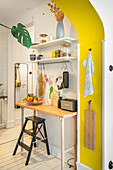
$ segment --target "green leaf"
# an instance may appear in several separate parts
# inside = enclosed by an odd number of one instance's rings
[[[51,94],[49,94],[49,99],[51,99]]]
[[[17,26],[13,26],[11,30],[11,32],[15,38],[18,38],[18,31],[16,27]]]
[[[17,24],[17,28],[16,26],[14,26],[11,28],[5,25],[0,23],[0,26],[2,26],[8,29],[11,29],[11,32],[13,36],[17,39],[18,39],[18,42],[22,44],[24,46],[28,48],[33,45],[37,45],[36,44],[32,44],[32,41],[29,33],[24,25],[20,23]]]
[[[53,86],[51,86],[50,89],[50,95],[53,91]]]
[[[49,99],[51,99],[51,95],[53,91],[53,86],[51,86],[50,89]]]
[[[19,23],[17,25],[18,30],[19,29],[26,28],[23,24]]]
[[[31,38],[29,33],[26,29],[26,28],[23,24],[19,23],[18,22],[17,27],[15,26],[12,27],[11,30],[12,35],[16,38],[17,38],[19,43],[28,48],[32,45],[32,43]]]

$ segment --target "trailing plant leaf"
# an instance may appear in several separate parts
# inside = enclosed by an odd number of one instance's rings
[[[36,45],[37,43],[32,44],[32,41],[29,33],[24,25],[20,23],[17,24],[17,28],[16,26],[14,26],[11,28],[5,25],[0,23],[0,26],[2,26],[6,28],[11,30],[12,35],[17,39],[18,39],[18,42],[24,46],[28,48],[33,45]]]
[[[26,28],[23,24],[19,23],[18,23],[17,27],[15,26],[12,27],[11,30],[12,35],[16,38],[17,38],[19,43],[28,48],[32,45],[32,43],[31,38],[29,33],[26,29]]]
[[[16,38],[18,38],[18,31],[16,27],[17,26],[13,26],[11,30],[12,35]]]

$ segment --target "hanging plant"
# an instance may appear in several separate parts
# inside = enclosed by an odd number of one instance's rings
[[[0,25],[6,28],[11,30],[12,35],[17,39],[19,43],[28,48],[32,46],[32,45],[36,45],[34,44],[33,44],[29,33],[24,25],[20,23],[17,24],[17,28],[16,26],[12,26],[12,28],[9,27],[5,25],[0,23]]]

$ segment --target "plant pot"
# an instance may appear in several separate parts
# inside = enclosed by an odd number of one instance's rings
[[[56,39],[63,38],[64,36],[64,28],[63,21],[58,21],[57,25],[56,34]]]

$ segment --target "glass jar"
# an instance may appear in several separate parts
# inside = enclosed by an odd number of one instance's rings
[[[47,42],[47,36],[49,35],[45,34],[40,34],[40,43],[44,43]]]
[[[71,57],[71,44],[69,43],[65,44],[63,44],[62,47],[62,55],[60,56],[65,57]]]
[[[31,61],[35,61],[36,59],[36,55],[34,50],[31,55],[30,53],[30,59]]]

